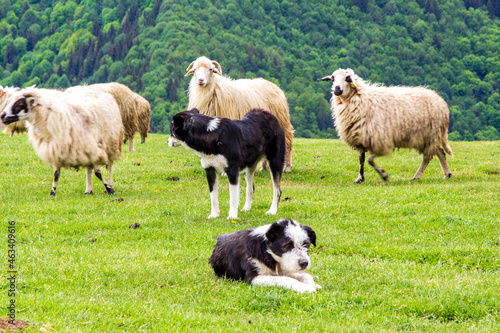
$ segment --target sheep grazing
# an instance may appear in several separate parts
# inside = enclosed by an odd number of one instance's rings
[[[4,87],[0,86],[0,110],[4,109],[6,105],[12,101],[12,97],[20,90],[20,88],[12,87]],[[23,120],[22,122],[18,122],[8,125],[2,124],[0,121],[0,125],[5,126],[4,133],[8,134],[12,137],[15,134],[19,134],[27,132],[26,124]]]
[[[227,77],[222,76],[222,70],[220,64],[205,57],[199,57],[187,67],[185,76],[194,75],[190,83],[188,91],[189,101],[188,109],[196,108],[203,114],[214,117],[220,117],[232,119],[242,119],[251,109],[260,108],[268,111],[276,116],[285,133],[286,141],[285,168],[283,172],[291,172],[292,166],[291,151],[293,147],[293,127],[291,123],[287,101],[283,91],[276,85],[262,78],[233,80]]]
[[[136,110],[136,94],[128,87],[119,83],[113,82],[111,83],[106,83],[89,85],[77,86],[67,89],[66,92],[71,93],[77,91],[94,90],[107,93],[113,96],[119,108],[124,129],[124,135],[123,142],[125,143],[129,140],[129,151],[134,151],[134,134],[139,131],[138,114]],[[141,138],[143,135],[141,131]]]
[[[451,172],[447,162],[445,152],[453,157],[453,153],[448,143],[447,134],[449,122],[449,110],[445,101],[434,91],[421,87],[384,87],[370,84],[363,80],[350,69],[339,69],[332,74],[319,80],[333,81],[331,106],[334,113],[335,125],[340,138],[353,148],[358,151],[360,164],[358,177],[354,183],[360,183],[364,181],[364,170],[365,152],[370,152],[368,162],[380,175],[386,181],[389,176],[373,162],[375,157],[389,154],[394,148],[408,148],[417,150],[423,157],[423,161],[412,180],[419,179],[434,155],[438,156],[445,178],[451,177]]]
[[[50,195],[55,196],[61,168],[74,168],[85,167],[87,180],[85,194],[92,194],[92,170],[103,183],[107,193],[114,194],[112,175],[112,168],[113,162],[118,161],[122,154],[123,127],[118,106],[113,97],[109,94],[98,91],[82,91],[70,93],[46,89],[28,88],[20,91],[7,106],[0,116],[3,123],[9,124],[21,121],[27,121],[29,137],[37,154],[43,162],[55,169],[53,184]],[[99,166],[106,165],[108,170],[108,182],[104,181]]]
[[[151,112],[150,103],[144,98],[138,94],[135,93],[134,96],[137,115],[138,121],[138,129],[141,136],[141,144],[144,143],[149,131],[150,127]]]

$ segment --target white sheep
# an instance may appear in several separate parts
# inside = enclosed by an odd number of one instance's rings
[[[203,114],[214,117],[220,117],[232,119],[242,119],[251,109],[261,108],[270,112],[276,116],[285,133],[286,143],[285,166],[284,172],[290,172],[292,167],[291,152],[293,145],[293,127],[290,121],[289,109],[286,98],[282,90],[276,85],[262,78],[233,80],[228,77],[222,76],[222,70],[220,64],[205,57],[199,57],[188,66],[185,76],[194,75],[190,83],[188,92],[189,102],[188,109],[196,108]]]
[[[149,131],[150,127],[151,112],[150,103],[143,97],[136,93],[134,95],[135,102],[135,106],[138,120],[138,129],[141,136],[141,144],[144,143]]]
[[[37,154],[43,162],[55,169],[53,185],[50,195],[55,196],[61,168],[74,168],[85,167],[87,180],[85,194],[92,194],[92,169],[96,175],[103,183],[108,194],[114,194],[112,175],[112,168],[113,162],[118,161],[122,154],[122,148],[123,128],[117,103],[111,95],[106,93],[95,91],[68,93],[46,89],[28,88],[20,91],[7,106],[0,116],[3,123],[8,124],[20,121],[27,121],[29,137]],[[108,170],[108,182],[104,182],[99,166],[106,165]]]
[[[365,152],[370,152],[368,162],[380,175],[386,181],[389,176],[373,162],[375,157],[389,154],[394,148],[408,148],[417,150],[423,157],[423,161],[412,180],[419,179],[434,155],[438,156],[445,178],[451,177],[451,172],[447,162],[445,152],[453,157],[453,153],[448,143],[447,134],[449,123],[449,110],[445,101],[434,91],[421,87],[384,87],[370,84],[363,80],[350,69],[339,69],[332,74],[319,80],[333,81],[331,105],[335,120],[335,126],[341,139],[358,152],[360,161],[359,174],[354,183],[360,183],[364,181],[364,170]]]
[[[77,86],[66,89],[66,92],[71,93],[77,91],[93,90],[111,94],[114,98],[119,108],[124,129],[124,137],[123,142],[125,143],[129,140],[129,151],[134,151],[134,134],[139,131],[138,114],[136,108],[136,94],[131,89],[124,85],[116,82],[108,83]]]
[[[7,104],[11,103],[13,96],[21,89],[16,87],[4,87],[0,86],[0,110],[3,110]],[[19,134],[22,133],[27,132],[26,124],[23,120],[22,122],[18,122],[8,125],[2,124],[0,121],[0,125],[5,126],[4,133],[8,134],[12,137],[15,133]]]

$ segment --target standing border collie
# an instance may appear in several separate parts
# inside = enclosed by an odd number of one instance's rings
[[[217,276],[225,276],[229,278],[239,280],[244,279],[253,285],[276,286],[287,288],[300,292],[314,292],[321,287],[315,283],[312,276],[305,272],[311,265],[308,251],[310,244],[316,245],[316,233],[308,226],[303,226],[291,219],[283,219],[275,223],[219,236],[209,261]]]
[[[212,117],[200,114],[196,108],[176,114],[173,118],[170,125],[171,136],[168,141],[170,147],[181,145],[187,149],[195,152],[201,159],[201,165],[205,169],[211,197],[211,212],[208,218],[217,218],[219,214],[217,170],[225,172],[228,176],[230,192],[230,206],[228,219],[237,219],[239,199],[239,172],[244,172],[247,185],[246,190],[246,201],[242,211],[250,211],[254,190],[254,174],[258,164],[264,157],[268,161],[273,187],[273,199],[270,209],[266,214],[276,214],[281,194],[281,181],[285,152],[285,137],[284,132],[276,117],[269,112],[259,109],[252,109],[240,120],[232,120],[225,118]]]

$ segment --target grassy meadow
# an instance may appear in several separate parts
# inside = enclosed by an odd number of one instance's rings
[[[264,215],[271,203],[272,189],[269,174],[263,171],[256,175],[256,189],[252,211],[240,214],[238,220],[227,220],[229,195],[227,178],[219,178],[220,218],[209,220],[210,200],[204,172],[196,156],[184,149],[167,147],[167,136],[151,134],[144,145],[136,144],[136,152],[128,152],[125,145],[123,159],[114,166],[115,196],[104,194],[102,184],[94,177],[94,196],[85,196],[85,170],[62,170],[55,199],[49,196],[53,171],[38,159],[25,135],[13,137],[0,135],[0,248],[2,262],[0,305],[5,318],[9,299],[7,295],[7,229],[9,221],[16,220],[17,258],[17,319],[27,320],[31,325],[28,331],[39,332],[391,332],[409,331],[430,332],[500,332],[500,142],[450,142],[456,156],[448,159],[454,177],[444,181],[437,157],[431,162],[421,180],[410,181],[422,159],[415,151],[401,150],[375,161],[391,175],[386,184],[367,163],[364,184],[354,185],[358,167],[358,154],[337,140],[295,139],[292,173],[283,175],[282,200],[276,216]],[[323,288],[315,294],[302,294],[279,288],[253,287],[246,283],[216,278],[208,262],[217,235],[271,223],[284,216],[313,227],[317,234],[317,248],[311,247],[312,273]],[[244,179],[242,175],[240,208],[244,202]],[[139,229],[128,228],[133,223],[140,223]]]

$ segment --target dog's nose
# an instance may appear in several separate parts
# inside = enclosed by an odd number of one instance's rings
[[[300,260],[299,261],[299,265],[301,269],[306,269],[309,263],[308,260],[302,259]]]

